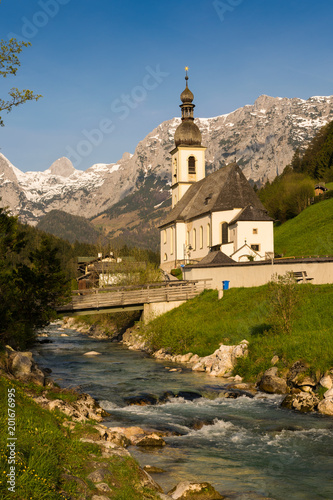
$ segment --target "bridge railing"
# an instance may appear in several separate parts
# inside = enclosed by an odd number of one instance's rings
[[[153,283],[142,285],[135,285],[123,287],[110,287],[98,289],[78,290],[72,291],[72,299],[70,303],[64,306],[58,307],[59,312],[80,310],[101,309],[123,306],[156,302],[187,300],[194,297],[206,289],[211,287],[209,285],[210,279],[204,280],[170,282],[164,283]]]

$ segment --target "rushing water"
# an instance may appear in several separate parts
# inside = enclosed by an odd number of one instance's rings
[[[170,372],[171,364],[154,360],[142,353],[129,350],[122,345],[103,340],[91,339],[72,330],[61,331],[57,326],[51,326],[48,331],[49,337],[54,343],[38,345],[35,349],[36,359],[41,366],[52,368],[52,378],[63,387],[75,387],[94,396],[111,415],[104,424],[111,426],[127,426],[138,425],[142,427],[174,431],[174,435],[165,438],[168,445],[161,450],[141,451],[134,447],[129,449],[142,465],[155,465],[166,470],[164,474],[153,475],[166,492],[182,480],[209,481],[221,494],[228,494],[230,498],[246,500],[254,498],[269,497],[276,500],[333,500],[333,419],[313,414],[301,415],[278,407],[282,397],[258,395],[254,398],[245,396],[235,399],[217,397],[222,388],[221,380],[186,370],[179,372]],[[191,401],[178,397],[172,397],[163,404],[144,406],[127,406],[126,398],[148,393],[160,396],[168,390],[176,394],[180,391],[197,392],[205,396]],[[82,354],[92,350],[100,352],[99,356],[89,357]],[[198,422],[206,422],[198,431]],[[69,337],[61,337],[61,333],[66,333]]]

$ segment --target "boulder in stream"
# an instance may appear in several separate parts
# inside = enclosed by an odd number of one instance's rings
[[[225,498],[213,488],[210,484],[206,482],[200,483],[191,483],[188,481],[183,481],[167,493],[174,500],[220,500]]]
[[[272,367],[265,372],[259,383],[259,389],[264,392],[272,394],[284,394],[288,392],[288,389],[286,380],[282,378],[277,376],[278,371],[278,367]]]

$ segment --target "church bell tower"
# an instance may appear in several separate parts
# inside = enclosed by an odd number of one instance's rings
[[[174,139],[176,148],[171,151],[172,161],[172,208],[174,207],[193,183],[197,182],[205,177],[205,152],[207,148],[201,145],[202,138],[201,133],[198,127],[194,122],[193,110],[195,106],[193,103],[194,96],[188,87],[188,68],[186,67],[186,74],[185,78],[186,82],[186,87],[180,96],[182,103],[180,106],[182,113],[182,122],[176,130]]]

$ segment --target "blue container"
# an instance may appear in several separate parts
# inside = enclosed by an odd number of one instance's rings
[[[222,286],[223,290],[228,290],[229,288],[230,281],[226,280],[222,281]]]

